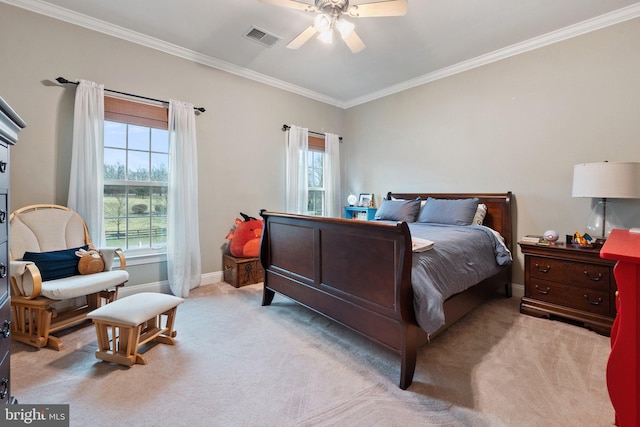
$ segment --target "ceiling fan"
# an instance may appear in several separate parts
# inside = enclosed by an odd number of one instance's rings
[[[407,0],[386,0],[350,5],[349,0],[315,0],[313,5],[300,0],[261,0],[262,2],[275,5],[309,12],[318,13],[313,24],[306,29],[290,42],[287,47],[291,49],[297,49],[319,32],[318,39],[330,44],[336,30],[352,52],[357,53],[363,50],[366,46],[354,30],[354,24],[344,19],[343,15],[355,18],[364,17],[404,16],[407,11]]]

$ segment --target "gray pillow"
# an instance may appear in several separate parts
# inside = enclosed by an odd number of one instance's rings
[[[377,220],[386,220],[410,222],[415,222],[417,216],[420,208],[421,198],[417,198],[413,200],[383,200],[383,202],[379,209],[377,210],[374,218]]]
[[[437,199],[429,197],[426,202],[419,215],[418,222],[443,224],[452,225],[470,225],[476,212],[479,200],[478,198],[462,199]]]

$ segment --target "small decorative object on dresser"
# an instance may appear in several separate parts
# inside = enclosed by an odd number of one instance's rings
[[[519,245],[525,257],[525,294],[521,301],[520,312],[539,317],[558,317],[581,323],[586,327],[604,335],[610,334],[612,324],[616,316],[615,295],[617,289],[613,273],[615,262],[600,258],[599,250],[591,248],[579,248],[561,243],[547,246],[520,241]]]
[[[373,207],[373,198],[375,196],[371,193],[361,193],[359,196],[358,202],[358,206],[363,207]]]
[[[546,240],[553,244],[555,242],[559,239],[559,237],[558,233],[554,230],[548,230],[544,232],[543,236],[545,239]]]

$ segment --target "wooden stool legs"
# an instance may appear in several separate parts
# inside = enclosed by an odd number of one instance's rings
[[[173,330],[177,306],[154,317],[139,325],[134,326],[94,319],[99,347],[96,353],[96,357],[102,360],[130,366],[134,364],[147,364],[146,358],[138,352],[139,347],[149,342],[159,342],[165,344],[174,345],[177,332]]]

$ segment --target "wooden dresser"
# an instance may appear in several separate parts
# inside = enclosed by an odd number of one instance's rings
[[[540,317],[558,317],[571,320],[604,335],[609,335],[616,315],[615,294],[617,289],[613,271],[615,261],[600,258],[599,249],[577,248],[560,243],[548,246],[518,242],[525,257],[525,295],[522,299],[520,309],[522,313]]]
[[[17,142],[19,131],[27,125],[0,96],[0,404],[14,403],[15,399],[11,396],[10,387],[10,333],[11,317],[9,271],[9,231],[8,227],[10,210],[9,199],[10,180],[9,155],[9,147]]]

